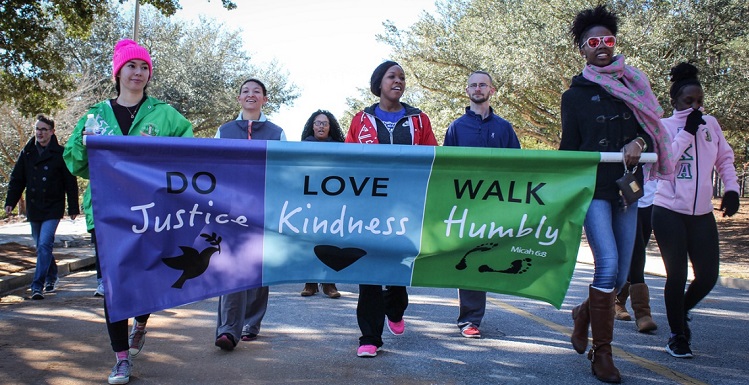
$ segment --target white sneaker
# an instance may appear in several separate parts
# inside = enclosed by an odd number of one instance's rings
[[[127,384],[130,378],[132,366],[130,359],[123,359],[117,361],[110,374],[108,378],[108,383],[113,385],[120,384]]]
[[[97,288],[95,291],[94,296],[97,297],[103,297],[105,293],[103,282],[100,280],[99,280]]]

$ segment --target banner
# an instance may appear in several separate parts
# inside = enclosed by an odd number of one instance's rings
[[[509,294],[542,300],[559,308],[567,291],[575,265],[583,221],[592,196],[599,153],[504,149],[181,138],[96,136],[87,139],[95,226],[110,318],[115,321],[254,287],[297,282],[325,282],[463,288]]]

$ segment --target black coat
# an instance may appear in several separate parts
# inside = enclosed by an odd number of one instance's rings
[[[43,221],[51,219],[61,219],[64,215],[66,194],[68,203],[68,215],[78,215],[80,211],[78,201],[78,188],[76,179],[67,168],[62,156],[64,149],[58,142],[56,136],[52,135],[50,142],[45,151],[41,155],[36,148],[36,139],[32,137],[21,152],[11,174],[5,206],[15,207],[21,197],[22,192],[26,189],[26,216],[29,221]]]
[[[581,74],[573,78],[569,89],[563,93],[561,102],[562,134],[559,150],[606,152],[620,152],[625,145],[639,136],[646,140],[649,152],[653,147],[651,138],[641,127],[631,109],[621,100],[613,96],[599,85],[586,79]],[[619,200],[619,189],[614,182],[624,174],[624,167],[622,163],[599,163],[593,199]],[[642,167],[638,167],[635,176],[642,187],[643,184]]]

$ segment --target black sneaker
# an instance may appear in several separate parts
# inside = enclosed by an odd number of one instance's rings
[[[45,284],[45,288],[44,291],[47,292],[54,292],[56,289],[59,279],[57,279],[53,282],[49,282]]]
[[[681,334],[671,337],[666,347],[666,351],[674,357],[681,358],[692,358],[693,356],[689,343],[685,335]]]
[[[44,299],[44,296],[41,291],[34,291],[31,297],[32,300],[40,300]]]

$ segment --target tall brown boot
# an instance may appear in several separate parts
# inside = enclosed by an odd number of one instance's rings
[[[631,304],[634,312],[637,328],[639,332],[644,333],[650,332],[657,329],[657,324],[652,320],[651,311],[649,303],[649,291],[648,286],[644,283],[632,284],[630,288]]]
[[[630,284],[628,281],[622,288],[620,292],[616,295],[615,310],[615,319],[620,320],[627,321],[631,321],[632,319],[625,306],[628,298],[630,294]]]
[[[311,296],[318,292],[318,287],[317,283],[306,283],[302,291],[301,292],[301,296]]]
[[[588,337],[588,331],[590,323],[589,304],[589,299],[587,299],[572,309],[572,316],[574,323],[574,328],[571,336],[571,340],[573,347],[578,354],[583,354],[587,348],[589,338]]]
[[[620,372],[615,366],[613,361],[611,343],[613,338],[614,320],[614,305],[616,292],[606,293],[602,292],[590,286],[589,291],[589,308],[593,341],[593,345],[588,354],[588,358],[591,362],[591,369],[596,378],[601,381],[611,383],[620,383],[621,379]]]

